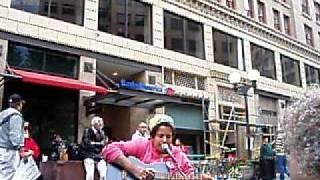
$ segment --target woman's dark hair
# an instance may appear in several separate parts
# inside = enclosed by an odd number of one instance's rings
[[[154,127],[153,128],[151,131],[150,136],[151,134],[151,138],[154,138],[156,134],[156,133],[158,130],[160,126],[166,126],[171,128],[173,137],[175,136],[175,130],[170,123],[165,122],[163,123],[158,124]]]

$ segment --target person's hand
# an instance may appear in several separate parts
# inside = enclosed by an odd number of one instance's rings
[[[135,177],[139,179],[140,180],[153,180],[155,177],[155,172],[153,170],[149,169],[138,169],[137,172],[135,172],[133,173]]]

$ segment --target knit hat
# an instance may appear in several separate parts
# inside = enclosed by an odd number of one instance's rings
[[[172,117],[168,115],[164,114],[156,114],[150,119],[149,120],[149,127],[151,131],[155,126],[156,126],[162,123],[167,123],[174,128],[174,121]]]

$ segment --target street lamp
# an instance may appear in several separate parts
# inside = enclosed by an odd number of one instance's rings
[[[231,84],[233,84],[234,88],[235,91],[240,92],[240,94],[244,96],[245,104],[245,109],[246,127],[247,141],[248,153],[248,157],[249,161],[251,159],[250,140],[250,133],[251,135],[250,128],[249,120],[248,105],[248,92],[250,88],[254,88],[255,89],[257,84],[256,84],[258,77],[259,79],[260,74],[258,70],[252,70],[248,71],[248,77],[250,81],[251,82],[247,83],[241,82],[241,77],[239,73],[238,72],[234,72],[229,75],[228,79]]]

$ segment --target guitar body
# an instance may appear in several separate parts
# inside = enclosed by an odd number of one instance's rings
[[[107,171],[106,180],[138,180],[132,174],[127,172],[120,167],[116,165],[109,163],[108,162]],[[156,175],[155,179],[157,180],[157,173],[161,173],[168,174],[169,172],[169,170],[165,163],[156,163],[146,164],[142,162],[138,159],[134,157],[129,157],[129,160],[134,164],[140,167],[145,168],[151,168],[155,170],[157,172]]]

